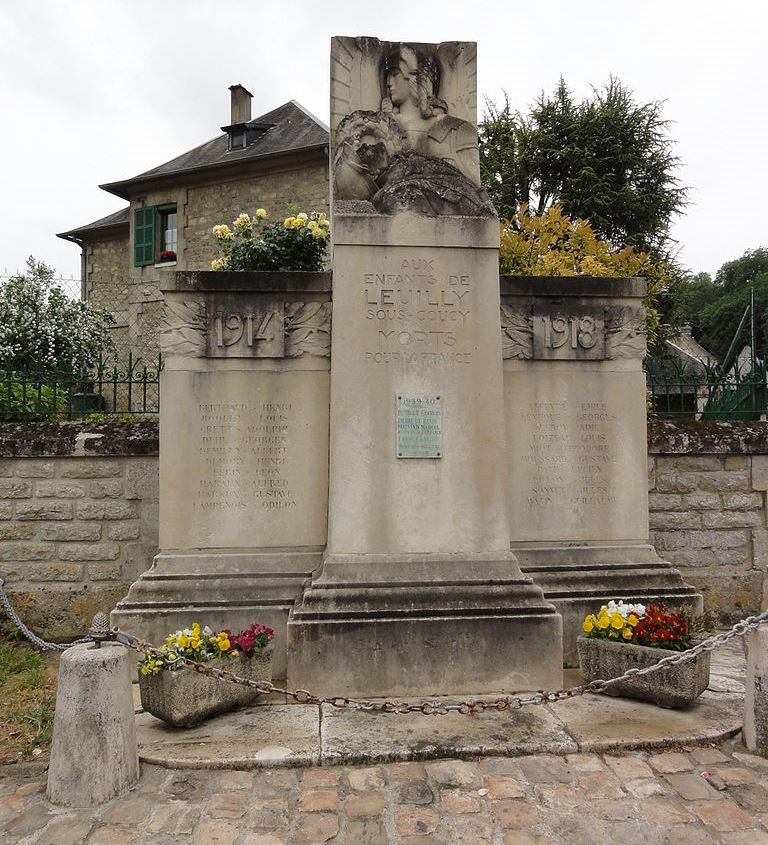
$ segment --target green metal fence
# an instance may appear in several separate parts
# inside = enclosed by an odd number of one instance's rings
[[[107,417],[118,415],[155,415],[159,413],[160,401],[160,374],[163,364],[161,355],[151,362],[129,354],[124,362],[102,358],[93,366],[74,371],[68,370],[19,369],[9,360],[0,365],[0,422],[43,421],[69,420],[103,415]]]
[[[720,420],[763,420],[768,414],[768,381],[765,360],[751,355],[747,358],[737,359],[727,372],[717,363],[689,362],[674,357],[650,358],[646,361],[647,384],[650,393],[653,413],[661,417]]]

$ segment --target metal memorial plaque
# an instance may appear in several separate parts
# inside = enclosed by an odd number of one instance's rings
[[[442,412],[441,397],[437,395],[412,395],[398,394],[396,408],[397,458],[442,458]]]

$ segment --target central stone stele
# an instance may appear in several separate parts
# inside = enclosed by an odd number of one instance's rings
[[[323,561],[289,615],[287,638],[287,683],[329,695],[422,695],[534,689],[559,685],[562,678],[562,621],[552,604],[521,570],[510,548],[505,469],[505,434],[498,271],[499,226],[495,210],[480,185],[476,117],[476,47],[473,43],[405,44],[339,36],[332,41],[331,118],[333,280],[328,541]]]

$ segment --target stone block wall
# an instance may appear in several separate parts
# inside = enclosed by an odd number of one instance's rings
[[[130,295],[131,286],[128,270],[129,255],[128,242],[128,230],[126,226],[125,232],[111,237],[98,239],[85,244],[85,298],[94,305],[109,310],[114,318],[111,334],[116,347],[120,350],[129,347]]]
[[[139,574],[150,567],[158,544],[158,430],[155,422],[123,423],[0,424],[0,574],[27,624],[47,638],[64,639],[82,635],[96,610],[111,610]],[[768,526],[766,504],[768,485],[768,424],[743,422],[681,423],[655,421],[649,424],[649,498],[651,539],[662,557],[679,567],[686,580],[703,591],[706,605],[727,622],[756,611],[768,601]]]
[[[65,639],[83,634],[96,610],[110,611],[140,573],[148,569],[157,550],[158,506],[157,426],[153,423],[88,425],[72,423],[56,425],[0,425],[0,575],[26,623],[46,638]]]
[[[768,564],[768,538],[766,504],[768,485],[768,427],[762,423],[726,422],[658,422],[649,425],[649,515],[651,538],[660,556],[677,566],[686,580],[702,590],[706,608],[713,610],[726,622],[759,610],[766,597],[766,568]]]

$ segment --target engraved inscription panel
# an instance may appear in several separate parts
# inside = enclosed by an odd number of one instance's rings
[[[520,414],[519,420],[529,430],[528,450],[521,460],[530,468],[530,486],[524,495],[528,508],[535,510],[548,509],[554,512],[563,505],[604,507],[617,501],[610,469],[617,461],[611,430],[619,416],[611,402],[563,401],[529,403]]]
[[[371,329],[371,341],[364,352],[365,363],[374,365],[395,364],[444,368],[472,364],[472,345],[467,342],[467,329],[472,321],[472,306],[475,284],[471,274],[451,271],[452,267],[442,265],[435,259],[412,255],[389,262],[382,272],[364,272],[360,279],[362,310],[367,326]]]
[[[642,372],[613,374],[601,384],[594,384],[599,374],[572,372],[570,367],[560,365],[558,372],[545,375],[540,365],[536,373],[517,373],[507,386],[506,403],[508,417],[507,430],[511,461],[509,470],[510,518],[514,541],[543,541],[635,540],[647,538],[647,499],[646,442]]]
[[[250,511],[254,508],[271,511],[297,508],[295,494],[283,472],[286,463],[291,426],[295,421],[291,402],[234,402],[200,403],[197,409],[200,428],[199,452],[204,469],[193,495],[193,512]]]
[[[442,410],[441,397],[437,395],[405,395],[401,394],[397,396],[396,415],[396,431],[397,435],[396,452],[398,458],[442,458]]]
[[[605,325],[603,309],[582,309],[573,310],[569,308],[557,309],[544,305],[536,305],[533,310],[533,358],[548,360],[577,359],[597,360],[605,358]]]
[[[219,371],[203,373],[170,372],[164,396],[170,417],[161,432],[161,545],[165,548],[241,548],[261,546],[319,545],[325,541],[327,490],[328,377],[326,372]]]
[[[270,358],[283,357],[285,345],[284,306],[282,302],[243,303],[242,297],[211,297],[207,304],[206,345],[206,356],[215,358],[224,357],[245,358],[256,357]]]

